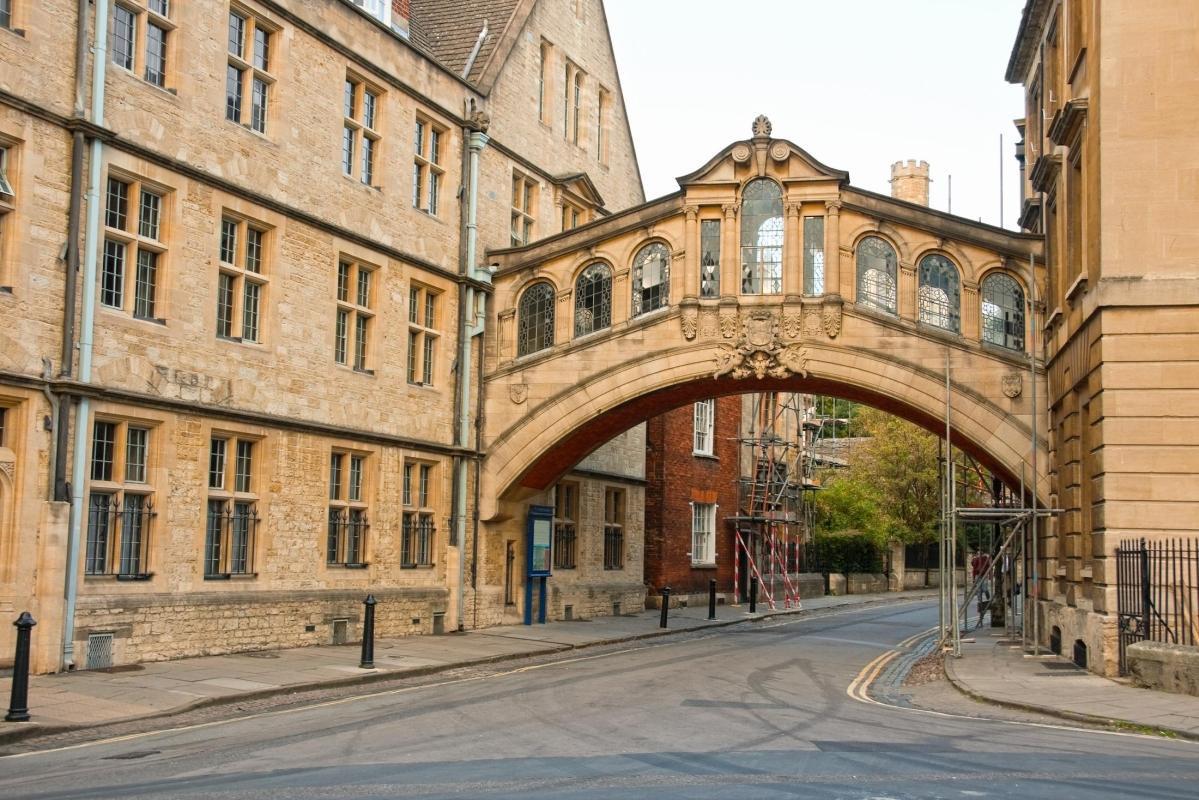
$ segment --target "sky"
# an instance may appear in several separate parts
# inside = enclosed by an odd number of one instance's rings
[[[1003,139],[1003,225],[1017,230],[1019,192],[1013,120],[1022,116],[1022,88],[1005,83],[1004,74],[1025,0],[606,0],[605,5],[647,200],[678,190],[676,177],[690,173],[732,142],[750,138],[752,120],[760,113],[770,118],[775,138],[787,138],[830,167],[848,171],[854,186],[889,195],[890,164],[905,159],[928,160],[932,178],[930,206],[998,226],[1000,219],[1000,135]]]

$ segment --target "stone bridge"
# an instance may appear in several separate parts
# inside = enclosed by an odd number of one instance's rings
[[[880,407],[943,435],[948,367],[953,441],[1015,487],[1035,484],[1041,504],[1048,500],[1044,375],[1028,355],[1039,348],[1029,281],[1043,282],[1042,241],[851,186],[847,173],[827,167],[789,141],[771,138],[769,121],[758,118],[753,138],[730,145],[697,171],[679,179],[679,192],[526,246],[488,253],[495,270],[483,386],[485,458],[481,473],[480,516],[491,527],[524,515],[520,501],[546,488],[590,451],[625,429],[670,408],[708,397],[773,389],[840,396]],[[1042,414],[1034,463],[1031,419]]]

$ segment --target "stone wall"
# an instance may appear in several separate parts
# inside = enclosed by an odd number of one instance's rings
[[[1130,676],[1136,685],[1169,692],[1199,696],[1199,647],[1145,641],[1128,645],[1126,656]]]

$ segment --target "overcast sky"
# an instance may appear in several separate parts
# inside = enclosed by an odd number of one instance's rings
[[[1002,79],[1024,0],[606,0],[605,4],[647,197],[651,199],[678,190],[675,178],[693,171],[731,142],[751,137],[751,121],[760,113],[772,119],[774,137],[789,139],[829,166],[849,171],[853,185],[889,195],[890,164],[901,159],[923,159],[931,163],[931,206],[946,211],[952,174],[952,213],[994,224],[999,223],[999,137],[1004,137],[1004,226],[1014,230],[1019,200],[1013,119],[1022,116],[1022,91]]]

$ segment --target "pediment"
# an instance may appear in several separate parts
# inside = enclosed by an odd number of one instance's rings
[[[551,179],[553,183],[591,206],[598,208],[604,208],[604,201],[596,186],[588,174],[584,172],[555,176]]]
[[[676,180],[685,190],[688,186],[743,182],[747,177],[770,175],[781,180],[831,180],[841,185],[849,183],[849,172],[829,167],[789,140],[769,137],[769,121],[761,117],[755,124],[755,137],[733,143],[718,153],[699,169]]]

